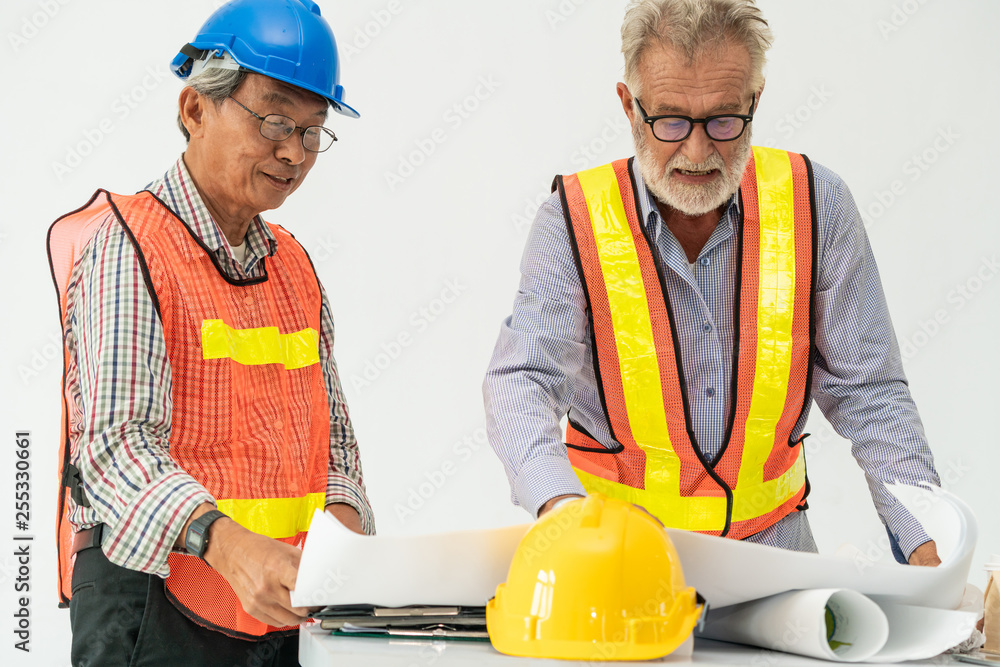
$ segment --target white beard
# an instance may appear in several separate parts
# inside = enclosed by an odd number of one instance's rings
[[[697,217],[715,210],[724,205],[738,189],[752,151],[750,126],[737,141],[737,147],[729,167],[716,151],[704,163],[694,164],[678,151],[664,166],[657,163],[649,147],[644,124],[640,122],[632,128],[637,161],[645,183],[654,196],[663,203],[688,216]],[[721,174],[711,182],[703,185],[684,183],[670,177],[673,169],[682,169],[690,171],[703,171],[718,169]]]

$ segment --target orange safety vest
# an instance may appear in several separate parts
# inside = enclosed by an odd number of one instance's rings
[[[791,441],[792,431],[808,405],[814,332],[813,318],[816,268],[816,227],[810,162],[802,155],[755,146],[740,188],[742,213],[734,303],[734,339],[731,410],[723,445],[711,462],[700,451],[693,433],[676,329],[658,255],[652,247],[640,218],[630,159],[556,179],[587,303],[596,377],[614,442],[601,444],[570,419],[566,434],[569,459],[587,492],[599,492],[641,505],[671,527],[741,539],[761,531],[803,505],[808,489],[802,440]]]
[[[330,412],[319,356],[321,290],[310,259],[292,235],[277,225],[269,225],[278,240],[277,253],[264,259],[263,276],[238,282],[224,275],[215,257],[180,219],[149,191],[122,197],[100,189],[85,206],[55,221],[49,231],[49,257],[65,330],[67,283],[77,257],[84,252],[97,229],[110,215],[121,225],[136,250],[143,275],[162,323],[172,375],[171,457],[215,497],[219,509],[250,530],[300,547],[315,509],[324,509],[329,460]],[[247,615],[228,582],[199,558],[175,551],[168,556],[170,573],[165,582],[167,596],[194,622],[237,638],[254,639],[273,633],[292,634],[296,627],[275,628]],[[57,534],[59,548],[60,596],[64,605],[71,597],[72,565],[71,558],[72,530],[68,520],[67,487],[60,494]],[[67,393],[63,376],[61,474],[77,452],[69,437],[69,417],[74,398]],[[64,369],[71,361],[64,345]]]

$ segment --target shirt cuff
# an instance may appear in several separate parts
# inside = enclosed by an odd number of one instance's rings
[[[913,551],[922,544],[931,540],[921,524],[906,508],[903,504],[897,501],[885,518],[888,529],[892,534],[905,557],[908,561]]]
[[[188,519],[197,507],[204,503],[215,504],[215,500],[204,487],[185,472],[174,472],[161,477],[145,487],[123,511],[117,520],[104,520],[108,531],[104,537],[102,548],[110,562],[128,569],[155,575],[165,578],[169,575],[168,556]]]
[[[357,511],[361,520],[362,530],[368,535],[374,535],[376,531],[374,517],[371,507],[363,486],[349,477],[340,473],[331,472],[328,478],[325,505],[340,503],[348,504]]]
[[[544,455],[527,461],[521,468],[514,483],[515,500],[534,517],[537,518],[539,510],[545,502],[557,496],[571,494],[586,496],[587,492],[573,470],[567,458],[553,455]]]

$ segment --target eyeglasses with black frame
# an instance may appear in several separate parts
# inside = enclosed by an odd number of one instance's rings
[[[726,142],[735,140],[741,136],[745,130],[747,124],[752,121],[756,98],[754,93],[751,101],[750,108],[747,115],[733,114],[721,114],[700,118],[693,118],[681,115],[667,115],[649,116],[642,106],[638,98],[635,99],[643,120],[646,124],[650,125],[655,138],[663,142],[680,142],[688,138],[693,130],[694,124],[699,123],[703,124],[708,137],[714,141]]]
[[[292,118],[279,114],[269,114],[262,117],[231,96],[226,96],[260,121],[260,134],[271,141],[282,141],[290,137],[296,130],[300,130],[302,144],[305,149],[312,152],[321,153],[330,148],[337,138],[334,132],[322,126],[310,126],[305,128],[298,126]]]

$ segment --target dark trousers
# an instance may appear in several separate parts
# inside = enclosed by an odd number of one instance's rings
[[[298,667],[298,636],[254,642],[231,638],[221,633],[206,629],[190,621],[164,596],[164,579],[111,564],[100,548],[89,548],[78,552],[74,568],[70,606],[72,630],[72,666],[77,667]]]

